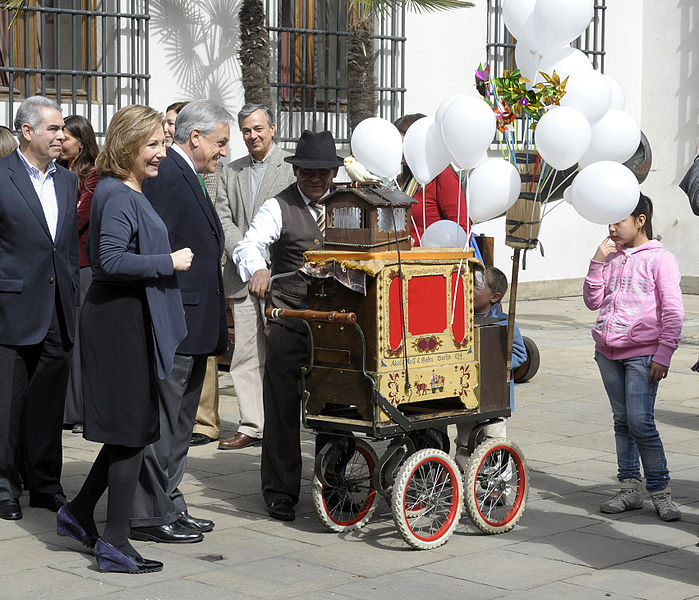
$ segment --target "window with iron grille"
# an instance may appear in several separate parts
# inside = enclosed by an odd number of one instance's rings
[[[3,120],[11,127],[16,107],[25,97],[40,94],[54,99],[63,106],[64,114],[81,114],[91,121],[98,137],[102,137],[110,118],[120,107],[135,103],[148,104],[148,0],[27,0],[14,25],[7,28],[16,11],[0,10],[0,98],[8,100]]]
[[[502,6],[503,0],[488,0],[487,21],[487,62],[491,68],[491,75],[498,77],[506,70],[514,70],[516,66],[514,55],[516,40],[506,28],[502,15]],[[592,21],[582,36],[575,40],[571,45],[585,53],[592,62],[594,69],[604,72],[605,45],[605,22],[606,0],[595,0],[594,9],[594,15]]]
[[[281,142],[295,142],[304,129],[319,130],[330,129],[338,143],[348,143],[350,135],[348,120],[348,90],[351,83],[348,79],[346,55],[350,25],[362,16],[359,8],[348,9],[348,0],[266,0],[266,14],[272,52],[272,64],[271,83],[275,105],[277,132]],[[373,37],[376,54],[375,70],[378,100],[378,116],[393,120],[402,114],[404,92],[404,9],[396,8],[375,19]]]

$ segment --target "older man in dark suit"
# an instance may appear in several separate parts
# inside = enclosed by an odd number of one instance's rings
[[[145,449],[144,461],[132,508],[131,535],[133,539],[172,543],[201,542],[204,532],[212,530],[215,523],[206,519],[196,519],[189,514],[183,495],[179,488],[186,466],[186,458],[205,374],[208,356],[220,354],[227,344],[227,328],[222,278],[220,263],[224,245],[223,230],[200,173],[214,172],[220,156],[225,156],[230,134],[229,122],[232,117],[226,110],[209,101],[195,101],[189,103],[178,113],[173,144],[160,164],[158,177],[143,181],[143,191],[168,228],[170,242],[173,247],[189,247],[195,255],[189,271],[176,272],[185,312],[188,335],[179,345],[171,374],[159,383],[160,440]]]
[[[60,107],[48,98],[36,96],[26,99],[17,110],[14,127],[19,131],[20,145],[16,151],[0,160],[0,270],[0,518],[10,520],[23,518],[19,500],[22,489],[16,461],[22,427],[26,452],[26,482],[30,495],[30,505],[56,511],[66,502],[60,482],[62,463],[61,433],[64,405],[75,326],[79,265],[76,209],[77,193],[77,176],[54,163],[62,149],[64,123]]]
[[[263,391],[263,379],[265,356],[264,319],[264,301],[248,293],[247,284],[241,280],[235,265],[231,259],[237,245],[243,238],[262,204],[295,181],[291,165],[283,160],[291,154],[274,144],[275,126],[271,110],[263,105],[250,103],[243,106],[238,115],[238,124],[249,154],[232,162],[224,168],[217,194],[216,206],[225,234],[225,250],[228,258],[224,271],[224,283],[227,297],[233,298],[232,309],[236,330],[235,345],[230,368],[230,372],[236,393],[240,415],[238,431],[232,438],[219,441],[218,448],[223,450],[238,449],[260,444],[264,426]]]

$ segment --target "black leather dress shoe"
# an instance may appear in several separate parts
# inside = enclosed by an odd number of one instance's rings
[[[16,499],[9,499],[7,500],[0,501],[0,518],[7,520],[17,520],[22,519],[23,516],[19,501]]]
[[[200,433],[193,433],[191,437],[190,446],[195,446],[207,444],[216,441],[207,435]]]
[[[193,543],[203,541],[204,537],[201,531],[184,527],[176,521],[172,523],[158,526],[132,527],[130,533],[130,538],[134,540],[145,541],[153,541],[161,543]]]
[[[200,519],[192,517],[187,511],[178,513],[176,523],[187,528],[200,531],[204,533],[213,530],[215,524],[213,521],[206,519]]]
[[[275,519],[285,521],[293,521],[295,518],[295,513],[293,503],[288,499],[283,499],[273,502],[268,508],[269,515]]]
[[[66,504],[66,496],[58,491],[57,493],[46,495],[38,495],[30,496],[29,505],[32,507],[44,508],[56,512],[64,505]]]

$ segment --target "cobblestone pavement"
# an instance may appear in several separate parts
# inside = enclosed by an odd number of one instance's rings
[[[171,545],[135,542],[142,554],[166,563],[161,573],[132,576],[98,573],[94,558],[74,541],[55,535],[55,514],[28,506],[28,496],[23,497],[24,520],[14,522],[0,521],[0,599],[117,599],[121,600],[289,598],[318,599],[530,599],[699,599],[699,460],[699,375],[688,370],[699,354],[699,296],[685,296],[686,319],[681,346],[675,355],[668,379],[661,383],[655,413],[671,469],[673,494],[683,513],[681,522],[660,522],[647,499],[643,509],[620,515],[601,515],[597,506],[615,489],[615,456],[610,411],[595,364],[589,330],[594,318],[579,298],[519,302],[517,320],[524,334],[535,340],[541,352],[541,369],[530,382],[516,386],[517,408],[508,425],[508,436],[522,448],[531,474],[529,502],[517,528],[503,535],[483,535],[464,515],[447,544],[431,551],[412,551],[400,537],[383,498],[369,525],[355,533],[335,534],[326,531],[313,510],[310,498],[313,443],[311,434],[303,433],[304,485],[296,521],[287,524],[268,519],[259,494],[259,447],[238,451],[218,451],[215,444],[192,448],[183,486],[192,514],[216,520],[216,528],[199,544]],[[66,431],[64,485],[69,498],[78,490],[98,447]],[[228,374],[221,373],[223,436],[234,434],[238,411]],[[100,505],[97,517],[104,520],[104,504]]]

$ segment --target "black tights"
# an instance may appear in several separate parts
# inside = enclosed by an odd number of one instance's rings
[[[69,503],[70,510],[88,533],[97,535],[94,519],[95,506],[108,487],[107,519],[102,539],[123,552],[132,556],[139,556],[128,540],[130,530],[129,525],[133,499],[143,459],[143,447],[132,447],[104,444],[97,457],[81,489],[74,500]]]

